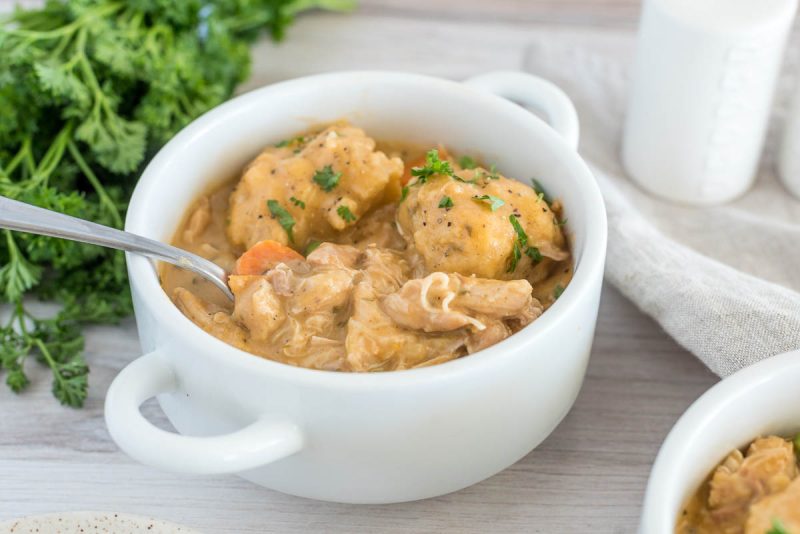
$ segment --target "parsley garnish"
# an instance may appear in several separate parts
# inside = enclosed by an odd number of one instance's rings
[[[509,219],[515,231],[516,235],[516,239],[521,247],[525,247],[527,244],[528,237],[526,233],[519,222],[517,217],[513,214],[509,215]]]
[[[779,518],[772,518],[772,527],[764,534],[790,534],[782,522]]]
[[[568,221],[567,217],[562,220],[555,220],[555,225],[559,227],[562,227],[566,225]]]
[[[292,145],[298,144],[302,144],[306,142],[306,137],[301,135],[294,138],[288,139],[283,140],[273,145],[278,148],[286,147]]]
[[[295,222],[291,214],[282,207],[278,201],[272,199],[267,201],[268,208],[272,216],[277,219],[282,228],[286,231],[289,241],[294,243],[293,233],[293,229]]]
[[[534,178],[531,178],[532,187],[539,197],[540,200],[544,200],[549,206],[552,202],[552,200],[547,193],[539,181]]]
[[[454,204],[453,203],[452,199],[448,196],[443,196],[440,201],[438,205],[439,208],[452,208]]]
[[[495,180],[499,179],[499,174],[496,169],[496,165],[492,164],[489,170],[490,172],[491,173],[487,175],[487,178],[491,180]]]
[[[468,155],[463,155],[459,160],[459,165],[464,169],[470,170],[475,169],[478,165],[477,161]]]
[[[490,207],[491,211],[495,211],[501,207],[505,204],[504,200],[498,197],[491,195],[477,195],[472,197],[476,202],[480,202],[485,203]]]
[[[512,255],[509,262],[509,266],[507,272],[511,273],[515,270],[523,251],[535,263],[541,261],[543,258],[538,248],[533,246],[528,246],[528,237],[518,220],[517,216],[510,214],[509,220],[516,234],[514,240],[512,250]]]
[[[438,175],[453,176],[454,172],[448,160],[441,160],[437,149],[432,149],[426,153],[426,164],[422,167],[413,167],[411,170],[411,176],[418,178],[415,183],[422,184],[426,182],[431,176]]]
[[[297,198],[293,196],[289,198],[291,202],[302,209],[305,209],[306,205],[304,204],[306,203],[301,200],[297,199]]]
[[[565,289],[564,287],[559,284],[557,284],[554,289],[553,294],[555,299],[557,300],[563,293]]]
[[[527,256],[531,258],[532,261],[537,263],[541,261],[543,257],[537,247],[528,247],[525,252]]]
[[[515,271],[518,262],[521,257],[522,251],[527,244],[528,237],[515,215],[509,215],[509,220],[516,233],[513,243],[512,250],[512,254],[507,271],[510,273]]]
[[[337,209],[337,213],[346,223],[350,223],[355,221],[356,219],[355,215],[352,213],[348,207],[344,205],[340,205]]]
[[[401,190],[401,195],[400,202],[403,202],[406,198],[410,190],[408,186],[403,186]]]
[[[337,186],[342,173],[340,172],[334,172],[331,165],[327,165],[321,169],[316,171],[313,177],[313,181],[319,185],[324,191],[329,192]]]
[[[321,241],[316,240],[312,240],[307,246],[305,251],[305,255],[307,256],[321,245]]]

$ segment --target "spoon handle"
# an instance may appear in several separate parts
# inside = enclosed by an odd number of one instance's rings
[[[227,284],[227,274],[224,269],[209,260],[175,247],[131,233],[119,230],[0,196],[0,228],[25,232],[87,243],[117,249],[158,259],[199,274],[213,283],[233,301],[233,296]]]

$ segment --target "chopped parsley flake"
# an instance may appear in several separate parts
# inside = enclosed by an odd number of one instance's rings
[[[535,264],[544,259],[538,248],[533,246],[528,246],[528,237],[515,214],[510,214],[509,220],[516,234],[513,244],[512,255],[509,261],[509,265],[507,272],[511,273],[516,269],[518,262],[524,252]]]
[[[270,212],[273,217],[276,218],[281,226],[286,232],[290,242],[294,243],[293,234],[293,229],[295,222],[291,214],[282,207],[278,201],[272,199],[267,201],[267,205]]]
[[[346,223],[350,223],[355,221],[356,219],[355,215],[352,213],[348,207],[344,205],[340,205],[337,209],[337,213]]]
[[[477,161],[468,155],[463,155],[459,160],[459,165],[464,169],[470,170],[475,169],[478,165]]]
[[[437,149],[432,149],[426,153],[426,164],[421,167],[412,167],[410,176],[418,178],[415,183],[421,184],[426,182],[431,176],[438,175],[453,176],[454,172],[448,160],[441,160]]]
[[[530,257],[533,262],[539,262],[544,258],[537,247],[528,247],[525,252],[528,257]]]
[[[779,518],[772,518],[772,525],[770,529],[764,534],[790,534],[782,522]]]
[[[313,181],[319,185],[324,191],[329,192],[337,186],[342,175],[342,172],[334,172],[331,165],[327,165],[321,169],[316,171],[313,177]]]
[[[565,218],[562,220],[555,220],[555,225],[561,227],[565,226],[567,224],[568,220],[569,219]]]
[[[504,200],[498,197],[491,195],[478,195],[471,197],[477,202],[482,202],[488,204],[491,210],[491,211],[495,211],[501,207],[505,204]]]
[[[403,188],[402,186],[400,202],[403,202],[406,198],[409,192],[409,188],[408,186],[404,186]]]
[[[526,247],[528,238],[527,235],[515,215],[509,215],[509,220],[516,233],[512,249],[512,254],[507,271],[509,273],[514,272],[520,259],[522,254],[522,250]]]
[[[491,180],[495,180],[499,179],[499,174],[496,169],[496,165],[492,164],[489,170],[489,175],[488,173],[487,178]]]
[[[526,233],[519,222],[517,216],[513,215],[509,215],[509,219],[515,231],[516,235],[516,239],[519,243],[521,247],[525,247],[527,244],[528,237]]]
[[[297,199],[297,198],[293,196],[289,198],[291,202],[302,209],[305,209],[306,205],[304,204],[306,203],[301,200]]]
[[[296,136],[298,137],[283,140],[273,145],[278,148],[286,147],[291,145],[298,144],[302,144],[306,142],[305,136]]]
[[[552,202],[552,199],[547,193],[544,189],[539,181],[532,177],[531,181],[532,187],[538,195],[540,200],[544,200],[549,206]]]
[[[307,246],[305,251],[305,255],[307,256],[321,245],[321,241],[316,240],[312,240]]]
[[[557,284],[554,289],[553,294],[555,299],[558,299],[563,293],[565,289],[564,287],[559,284]]]
[[[443,196],[445,197],[442,197],[438,205],[439,208],[452,208],[454,204],[453,203],[452,199],[448,196]]]

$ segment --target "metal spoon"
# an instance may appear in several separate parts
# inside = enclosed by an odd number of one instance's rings
[[[228,275],[221,267],[208,260],[190,252],[144,237],[10,199],[0,196],[0,228],[25,232],[82,242],[131,252],[167,262],[200,275],[211,282],[225,294],[229,299],[233,300],[233,295],[227,283]]]

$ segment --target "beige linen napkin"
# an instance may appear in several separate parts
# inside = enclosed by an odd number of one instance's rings
[[[619,159],[619,147],[625,110],[628,72],[635,43],[633,35],[604,32],[562,32],[538,36],[529,48],[525,68],[560,85],[575,102],[581,121],[581,153],[593,168],[607,203],[609,229],[606,279],[655,320],[683,346],[701,359],[713,371],[723,377],[768,356],[800,348],[800,201],[791,196],[776,179],[774,161],[786,108],[797,76],[788,76],[800,70],[794,39],[790,47],[765,153],[756,184],[747,194],[730,204],[709,208],[684,207],[652,197],[627,179]]]

